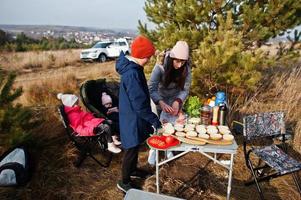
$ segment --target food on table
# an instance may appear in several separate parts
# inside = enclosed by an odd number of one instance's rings
[[[203,125],[196,125],[196,130],[198,128],[202,128],[206,129],[206,126],[202,124]]]
[[[199,117],[200,115],[200,110],[199,110],[201,106],[201,103],[198,97],[196,96],[191,96],[185,101],[184,108],[187,114],[191,117]]]
[[[157,138],[150,138],[148,142],[149,142],[149,144],[154,146],[163,147],[166,145],[165,141],[162,140]]]
[[[194,128],[190,126],[186,127],[184,129],[185,132],[194,131]]]
[[[200,118],[192,117],[194,118],[190,118],[188,121],[189,123],[194,124],[199,124],[200,122]]]
[[[177,128],[175,127],[179,127],[184,128],[184,124],[175,123],[174,127]]]
[[[207,133],[210,134],[217,134],[218,132],[219,131],[215,128],[212,128],[208,129],[207,127]]]
[[[176,139],[172,136],[170,135],[171,136],[167,136],[165,139],[166,144],[168,144],[168,145],[173,143],[173,141],[174,143]]]
[[[197,125],[196,130],[197,132],[201,134],[206,134],[207,131],[206,128],[198,126]]]
[[[164,131],[164,133],[168,135],[168,134],[172,134],[176,131],[175,130],[172,124],[171,123],[167,123],[163,125]]]
[[[181,137],[185,137],[186,133],[182,132],[176,132],[175,135]]]
[[[223,135],[223,139],[227,141],[231,141],[234,140],[234,136],[229,134],[225,134],[227,135]]]
[[[186,134],[186,136],[190,136],[194,137],[197,136],[197,132],[193,131],[188,131]]]
[[[207,142],[195,140],[183,137],[177,137],[178,140],[184,143],[186,143],[194,145],[205,145],[206,143]]]
[[[162,135],[167,136],[169,136],[173,134],[174,133],[171,133],[163,132]]]
[[[176,131],[183,131],[184,129],[184,128],[180,126],[176,126],[174,127]]]
[[[210,134],[210,138],[213,140],[218,140],[222,139],[222,135],[220,134]]]
[[[201,133],[197,136],[204,139],[209,139],[209,136],[210,135]]]
[[[232,133],[231,132],[231,131],[227,129],[219,129],[219,132],[224,135]]]
[[[216,126],[212,125],[208,125],[207,128],[208,129],[216,129]]]
[[[186,127],[190,127],[195,128],[196,125],[194,124],[189,123],[184,126]]]
[[[223,129],[225,129],[229,130],[229,127],[227,126],[222,125],[218,126],[219,131],[220,130]]]

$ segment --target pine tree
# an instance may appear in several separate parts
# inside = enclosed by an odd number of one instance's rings
[[[6,73],[0,69],[0,141],[0,145],[6,145],[17,144],[23,142],[29,138],[31,133],[32,128],[37,125],[37,120],[33,119],[33,114],[31,110],[27,108],[23,108],[21,104],[14,104],[15,100],[22,95],[23,90],[20,88],[14,89],[13,84],[16,77],[15,73]]]
[[[207,93],[210,88],[214,87],[244,92],[254,90],[262,77],[261,73],[266,67],[271,65],[276,59],[261,52],[258,48],[270,38],[284,33],[287,29],[292,28],[301,23],[301,1],[291,0],[258,1],[256,0],[217,0],[213,1],[189,0],[146,0],[144,9],[149,20],[156,25],[154,30],[148,30],[146,26],[139,22],[139,31],[152,39],[155,43],[158,49],[162,50],[173,47],[177,40],[184,40],[188,42],[193,56],[193,90],[199,95]]]

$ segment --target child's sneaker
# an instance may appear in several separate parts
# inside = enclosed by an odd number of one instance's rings
[[[121,143],[117,138],[117,136],[113,135],[115,136],[112,136],[113,143],[118,146],[119,145],[121,145]]]
[[[121,151],[121,149],[117,147],[114,143],[108,143],[108,150],[113,153],[120,153]]]

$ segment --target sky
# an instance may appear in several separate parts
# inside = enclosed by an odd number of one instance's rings
[[[89,27],[106,28],[137,29],[139,19],[150,26],[143,9],[145,0],[0,0],[0,24],[29,25],[56,25],[79,26]]]

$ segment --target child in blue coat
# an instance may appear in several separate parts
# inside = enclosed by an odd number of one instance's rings
[[[155,53],[155,49],[151,41],[145,37],[139,35],[133,42],[131,48],[131,56],[125,56],[122,52],[116,63],[116,70],[120,75],[121,79],[120,83],[119,98],[119,111],[120,133],[121,141],[122,145],[125,150],[122,165],[122,179],[118,182],[117,187],[121,190],[125,192],[134,187],[131,181],[131,176],[144,178],[146,174],[144,171],[137,169],[139,145],[144,142],[151,133],[153,133],[153,127],[158,130],[161,126],[161,123],[156,115],[151,111],[150,100],[150,95],[148,89],[147,82],[144,74],[143,67]]]

